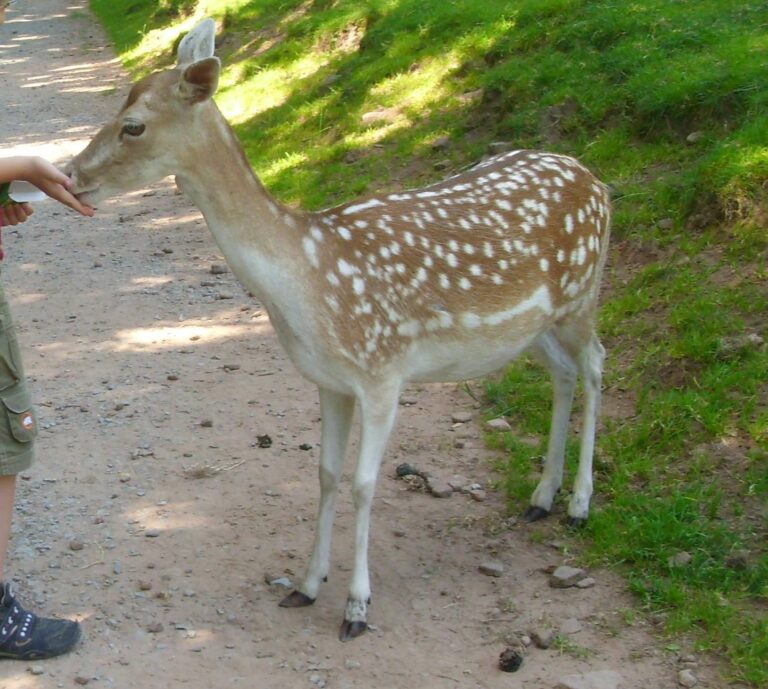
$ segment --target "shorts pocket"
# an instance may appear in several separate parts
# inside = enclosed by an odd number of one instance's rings
[[[0,441],[5,440],[24,444],[29,443],[37,436],[37,420],[28,390],[23,386],[19,386],[13,391],[3,392],[0,396],[10,432],[6,439],[1,437],[5,433],[0,433]]]

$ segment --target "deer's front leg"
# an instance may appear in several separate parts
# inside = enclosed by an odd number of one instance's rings
[[[328,576],[333,524],[339,480],[343,465],[354,408],[354,397],[320,388],[321,424],[321,454],[319,472],[321,494],[313,550],[303,582],[298,588],[281,601],[280,607],[300,607],[311,605],[316,599],[320,584]]]
[[[339,636],[340,640],[346,641],[362,634],[367,628],[367,610],[371,595],[368,565],[368,544],[371,508],[379,469],[385,448],[395,419],[399,389],[393,389],[384,393],[378,389],[376,400],[361,399],[361,440],[358,461],[354,477],[353,496],[356,512],[354,570],[344,617]]]

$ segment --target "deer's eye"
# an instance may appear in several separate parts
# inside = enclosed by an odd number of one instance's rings
[[[141,135],[145,130],[145,125],[142,123],[134,121],[126,121],[123,125],[121,134],[133,137],[137,137]]]

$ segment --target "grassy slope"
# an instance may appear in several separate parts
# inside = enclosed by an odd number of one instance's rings
[[[127,65],[136,75],[172,62],[174,42],[203,15],[215,16],[221,28],[219,48],[226,70],[217,100],[234,125],[254,166],[276,196],[314,209],[370,191],[411,186],[437,178],[480,157],[495,139],[576,154],[616,189],[615,237],[601,326],[607,348],[606,413],[597,453],[595,510],[585,534],[563,536],[589,560],[620,565],[643,602],[671,631],[697,629],[701,645],[729,655],[734,674],[758,686],[768,686],[766,499],[768,488],[768,350],[743,338],[751,333],[766,337],[767,278],[768,96],[768,7],[759,0],[734,3],[729,0],[495,0],[161,0],[91,0]],[[546,437],[549,388],[539,370],[524,362],[487,386],[489,415],[508,414],[522,434]],[[543,450],[504,434],[488,440],[509,449],[499,467],[512,509],[518,510],[530,492],[532,468]],[[692,553],[693,561],[684,568],[669,567],[668,557],[680,551]]]

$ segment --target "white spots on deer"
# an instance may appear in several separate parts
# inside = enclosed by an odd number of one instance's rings
[[[374,208],[387,205],[375,197],[366,201],[349,206],[340,212],[344,215],[352,215]]]
[[[317,253],[317,246],[314,240],[310,236],[305,236],[302,241],[304,252],[311,265],[316,268],[320,267],[319,259]]]

